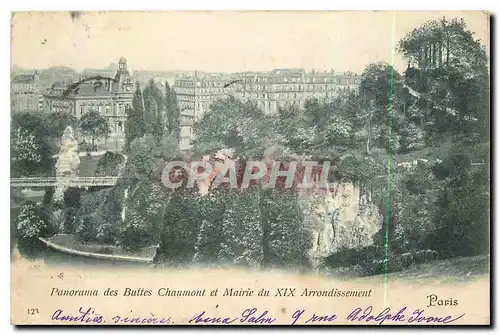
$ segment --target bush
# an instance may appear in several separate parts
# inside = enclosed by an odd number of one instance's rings
[[[96,173],[97,176],[118,176],[119,169],[120,165],[125,161],[124,157],[120,154],[107,151],[100,159],[97,164],[97,168]]]
[[[367,276],[400,271],[415,265],[420,264],[437,259],[438,253],[432,250],[413,250],[402,254],[396,253],[389,253],[387,259],[387,270],[386,267],[386,258],[385,251],[382,247],[371,246],[360,249],[348,249],[342,250],[328,257],[323,265],[324,267],[337,268],[348,268],[350,272],[354,272],[359,276]]]
[[[28,202],[22,206],[16,221],[17,230],[20,237],[24,239],[34,239],[38,237],[49,237],[53,235],[57,232],[57,229],[50,224],[50,209],[47,207],[39,207],[34,203]]]
[[[88,242],[96,239],[98,227],[102,224],[101,218],[95,214],[91,214],[80,219],[80,221],[76,233],[81,241]]]
[[[149,246],[152,244],[153,237],[150,231],[143,225],[129,225],[123,229],[120,233],[118,240],[119,244],[126,250],[135,251],[141,248]]]

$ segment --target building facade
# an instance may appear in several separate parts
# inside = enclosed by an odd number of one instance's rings
[[[38,111],[43,110],[43,96],[39,89],[39,75],[36,71],[32,74],[24,74],[15,76],[11,82],[11,111],[17,112]]]
[[[107,119],[111,131],[110,135],[105,141],[101,141],[101,145],[105,142],[106,148],[111,149],[122,150],[125,139],[125,130],[126,110],[132,107],[132,103],[135,86],[131,75],[127,67],[127,63],[126,59],[122,57],[119,62],[119,67],[114,78],[99,76],[93,76],[85,78],[81,78],[78,82],[70,84],[64,83],[54,84],[44,95],[44,109],[46,113],[55,112],[66,112],[74,116],[77,120],[87,113],[94,111],[98,113]]]
[[[276,114],[280,108],[291,105],[303,106],[306,100],[313,98],[328,100],[332,99],[343,92],[352,91],[357,92],[361,80],[359,76],[351,72],[338,73],[332,71],[315,71],[307,72],[303,69],[277,69],[269,72],[250,72],[227,74],[194,73],[194,75],[180,76],[175,80],[174,87],[184,121],[181,124],[181,148],[188,149],[193,138],[192,124],[203,116],[209,109],[211,102],[219,98],[231,95],[243,101],[253,101],[267,114]]]

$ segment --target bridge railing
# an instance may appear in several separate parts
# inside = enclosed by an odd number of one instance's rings
[[[33,177],[11,178],[10,185],[11,183],[11,187],[32,187],[55,186],[112,186],[116,184],[118,177],[112,176],[106,176],[104,177],[64,177],[60,178],[54,177]]]

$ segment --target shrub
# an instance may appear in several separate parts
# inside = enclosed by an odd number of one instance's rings
[[[49,209],[45,207],[38,208],[36,204],[29,202],[22,206],[16,221],[17,230],[20,237],[26,239],[33,239],[39,237],[50,237],[58,231],[49,223],[50,213]]]

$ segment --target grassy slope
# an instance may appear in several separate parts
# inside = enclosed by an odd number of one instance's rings
[[[435,284],[444,283],[462,283],[489,276],[490,270],[490,258],[487,254],[473,257],[461,257],[445,260],[430,261],[422,264],[416,265],[402,271],[387,274],[388,281],[403,281],[410,280],[415,283],[431,283]],[[361,281],[372,280],[376,282],[385,281],[386,275],[382,274],[377,276],[350,278],[345,277],[342,279],[353,281]]]

